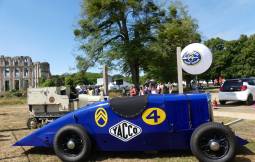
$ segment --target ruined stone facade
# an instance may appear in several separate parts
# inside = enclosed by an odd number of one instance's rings
[[[49,78],[50,76],[50,68],[49,63],[45,62],[39,63],[41,62],[32,62],[32,59],[28,56],[24,56],[10,57],[0,56],[0,93],[2,92],[9,91],[13,89],[20,90],[24,90],[28,88],[29,87],[34,87],[32,88],[38,87],[39,83],[39,78],[43,77],[45,78]]]

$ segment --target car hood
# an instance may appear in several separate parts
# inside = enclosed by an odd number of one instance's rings
[[[34,132],[27,136],[16,142],[13,146],[29,146],[46,147],[50,147],[52,146],[54,137],[57,131],[64,126],[70,124],[78,124],[78,120],[77,116],[83,115],[87,115],[90,111],[92,111],[103,104],[103,105],[108,104],[108,101],[104,101],[102,102],[98,102],[84,107],[77,110],[73,112],[71,112],[65,115],[46,125],[41,128],[34,131]]]

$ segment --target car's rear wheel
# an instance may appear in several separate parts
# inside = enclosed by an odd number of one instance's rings
[[[225,162],[230,161],[235,157],[236,147],[236,139],[234,134],[229,127],[225,126],[224,125],[219,123],[210,122],[208,123],[202,124],[202,125],[195,129],[195,130],[192,135],[190,143],[191,150],[194,155],[201,161],[206,162]]]
[[[226,103],[226,101],[223,101],[221,100],[219,101],[221,105],[225,105]]]
[[[252,105],[253,103],[253,97],[250,93],[247,98],[246,105]]]
[[[53,144],[54,150],[56,154],[61,160],[69,162],[83,161],[84,160],[89,156],[91,149],[91,141],[88,135],[82,126],[78,125],[67,125],[62,128],[56,133]]]

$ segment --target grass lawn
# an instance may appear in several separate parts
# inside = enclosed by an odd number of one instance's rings
[[[1,97],[0,100],[0,105],[17,105],[18,103],[18,105],[22,104],[26,104],[27,100],[27,98],[25,97]]]

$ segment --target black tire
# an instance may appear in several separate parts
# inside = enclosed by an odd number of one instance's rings
[[[221,100],[219,101],[221,105],[225,105],[226,103],[226,101],[223,101]]]
[[[53,145],[54,150],[56,154],[61,160],[69,162],[73,162],[84,161],[90,155],[91,149],[91,141],[88,135],[82,126],[78,125],[68,125],[63,127],[56,133],[56,134],[54,138]],[[70,140],[71,141],[76,145],[72,148],[68,148],[67,144]]]
[[[247,98],[246,105],[252,105],[253,103],[253,97],[250,93]]]
[[[192,134],[190,143],[190,147],[192,152],[197,158],[198,159],[203,162],[227,162],[233,160],[235,156],[236,150],[236,138],[234,134],[230,128],[219,123],[210,122],[208,123],[202,124],[202,125],[195,129],[195,130]]]
[[[36,118],[29,118],[27,121],[27,125],[28,129],[36,129],[38,126],[38,122]]]

